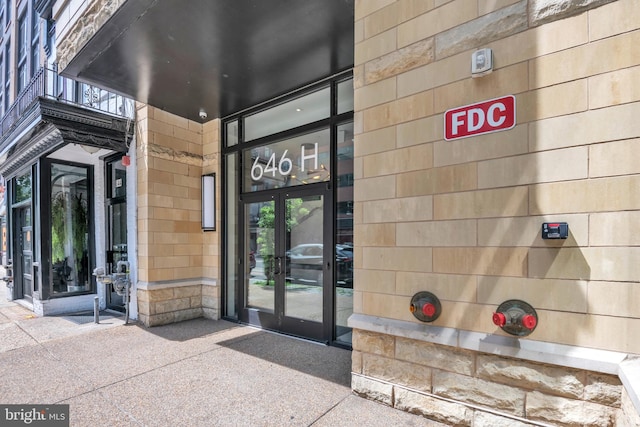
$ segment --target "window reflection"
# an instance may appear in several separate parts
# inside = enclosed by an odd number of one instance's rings
[[[250,307],[259,308],[272,312],[275,310],[274,290],[276,269],[275,258],[275,205],[274,201],[251,203],[245,206],[245,216],[248,220],[245,226],[245,235],[247,240],[245,247],[249,254],[244,258],[249,260],[247,267],[249,274],[246,275],[246,305]]]
[[[121,160],[117,160],[119,161],[114,161],[109,164],[110,169],[110,198],[126,197],[126,167],[123,165]]]
[[[347,320],[353,312],[353,191],[353,122],[338,126],[337,131],[338,138],[337,145],[337,160],[336,171],[337,175],[336,220],[336,256],[337,260],[336,267],[335,307],[336,313],[336,341],[351,345],[351,329],[347,325]]]
[[[18,203],[32,199],[31,198],[32,191],[31,178],[31,173],[29,172],[16,178],[16,193],[14,199],[14,203]]]
[[[90,290],[89,253],[89,206],[88,175],[87,168],[60,164],[52,164],[51,169],[51,252],[53,265],[52,274],[54,293],[78,292]]]
[[[326,118],[330,116],[330,88],[326,87],[317,91],[304,95],[263,111],[247,116],[244,120],[244,141],[250,141],[272,134]]]
[[[340,114],[354,110],[354,101],[353,92],[354,94],[353,79],[351,78],[341,82],[337,84],[338,92],[338,106],[337,113]]]
[[[226,140],[226,146],[233,146],[238,144],[239,137],[238,120],[236,120],[226,124],[226,134],[225,132]]]

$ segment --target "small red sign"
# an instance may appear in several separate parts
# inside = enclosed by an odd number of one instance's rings
[[[444,126],[445,130],[444,134],[445,140],[451,140],[479,135],[513,128],[516,122],[515,105],[515,96],[509,95],[504,97],[498,98],[448,110],[444,113]]]

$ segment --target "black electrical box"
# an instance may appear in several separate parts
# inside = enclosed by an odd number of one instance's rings
[[[568,237],[569,229],[568,223],[564,222],[558,222],[554,223],[542,223],[542,239],[565,239]]]

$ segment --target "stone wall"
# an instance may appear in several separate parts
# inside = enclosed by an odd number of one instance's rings
[[[216,230],[221,230],[220,224],[222,216],[221,201],[222,177],[220,173],[220,168],[221,160],[219,155],[221,143],[220,119],[216,119],[208,122],[203,126],[203,141],[202,154],[203,160],[202,173],[207,174],[216,173],[216,192],[217,196],[216,205]],[[203,277],[214,278],[218,279],[220,268],[220,231],[203,233],[203,251],[202,255],[203,269]],[[214,298],[219,298],[219,290],[216,286],[215,295],[212,294],[213,290],[209,289],[207,297]],[[217,313],[215,316],[207,314],[207,310],[205,310],[205,316],[217,318]],[[213,302],[206,307],[214,308]],[[218,310],[218,305],[215,305],[215,309]]]
[[[89,40],[127,0],[77,0],[72,2],[57,2],[53,11],[54,18],[57,22],[56,29],[56,37],[58,41],[56,48],[59,69],[63,70]]]
[[[157,289],[137,289],[139,320],[147,326],[154,326],[172,323],[193,318],[202,317],[203,313],[202,302],[202,285],[186,285],[188,286],[170,287],[164,287]]]
[[[352,387],[356,393],[391,406],[451,425],[477,426],[499,426],[530,425],[526,421],[565,426],[614,426],[622,404],[623,387],[617,376],[530,362],[460,349],[372,332],[355,331],[354,343]],[[627,408],[633,415],[633,406],[627,403]]]
[[[611,425],[638,406],[637,394],[630,388],[626,413],[618,398],[614,403],[590,395],[600,375],[595,371],[543,364],[517,359],[501,360],[474,351],[429,344],[429,327],[476,333],[478,341],[471,347],[494,353],[493,338],[507,335],[492,323],[492,314],[505,299],[524,299],[537,310],[539,323],[532,335],[513,342],[529,340],[533,349],[546,343],[626,354],[640,354],[640,341],[631,336],[640,326],[640,249],[636,229],[640,229],[640,167],[636,160],[640,142],[640,92],[635,89],[640,75],[640,11],[635,0],[509,0],[487,1],[447,0],[355,0],[355,251],[354,312],[357,317],[354,346],[354,390],[396,407],[428,414],[437,402],[443,412],[452,411],[462,425],[494,425],[486,408],[521,418],[518,422],[543,422],[564,425]],[[443,117],[446,110],[507,95],[516,96],[516,126],[511,130],[445,142]],[[413,293],[429,290],[441,299],[443,314],[420,334],[409,308]],[[493,49],[494,72],[479,78],[471,78],[471,54],[480,47]],[[542,222],[567,221],[571,230],[568,240],[541,240]],[[567,377],[576,390],[546,385],[539,378]],[[507,365],[531,379],[511,378],[501,366]],[[416,364],[421,366],[415,383],[404,384],[407,373],[416,371]],[[603,381],[620,392],[620,381],[607,375]],[[449,354],[442,365],[437,365],[432,352]],[[361,348],[363,335],[378,343]],[[404,328],[400,335],[379,332]]]
[[[215,284],[194,284],[182,283],[178,286],[168,285],[159,285],[148,287],[138,287],[137,292],[139,313],[138,318],[145,326],[157,326],[200,317],[219,319],[219,287]]]
[[[147,325],[158,325],[203,316],[218,319],[220,294],[218,288],[219,254],[217,248],[218,232],[203,232],[201,228],[201,177],[203,173],[218,172],[217,155],[219,137],[217,120],[203,125],[149,106],[139,105],[137,119],[138,142],[137,151],[138,193],[136,202],[138,213],[138,282],[137,291],[140,319]]]
[[[628,394],[626,390],[623,389],[621,399],[621,409],[618,414],[616,426],[619,427],[629,427],[640,426],[640,415],[631,401]]]

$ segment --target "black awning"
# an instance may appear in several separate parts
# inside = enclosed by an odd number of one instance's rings
[[[112,90],[183,117],[198,121],[201,107],[207,112],[209,119],[226,116],[315,81],[353,67],[354,42],[354,0],[128,0],[102,27],[61,72],[66,75]]]

